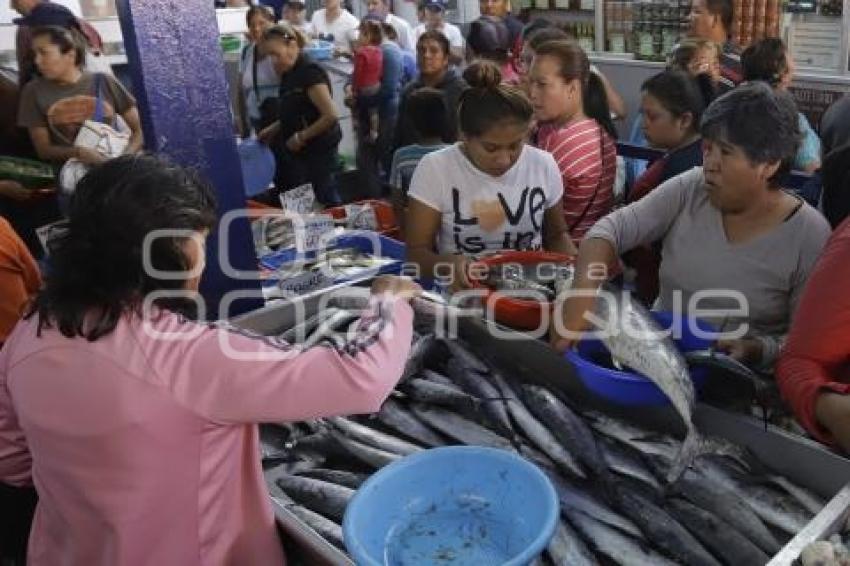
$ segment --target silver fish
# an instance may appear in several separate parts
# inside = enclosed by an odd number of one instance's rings
[[[787,493],[810,512],[817,515],[825,506],[825,502],[815,494],[804,488],[795,484],[783,476],[775,475],[768,475],[767,480],[780,488]]]
[[[382,424],[400,433],[409,438],[429,447],[445,446],[446,441],[395,400],[387,398],[379,412],[375,416]]]
[[[354,494],[354,490],[335,484],[315,479],[290,475],[281,475],[274,480],[280,488],[290,497],[297,502],[329,518],[341,522],[349,501]]]
[[[513,451],[513,446],[510,441],[486,428],[481,426],[450,411],[444,409],[417,404],[412,404],[411,409],[415,415],[427,424],[448,436],[468,445],[486,446]]]
[[[308,526],[319,534],[323,538],[338,548],[344,550],[345,548],[342,529],[340,525],[303,506],[295,504],[287,504],[284,506]]]
[[[447,373],[453,381],[469,394],[482,400],[480,407],[483,414],[487,419],[492,427],[502,434],[512,437],[514,433],[504,402],[499,391],[489,380],[489,371],[483,374],[466,366],[462,359],[456,357],[449,360],[446,367]]]
[[[622,476],[634,479],[651,488],[653,492],[660,493],[663,491],[663,487],[643,462],[638,454],[613,440],[602,438],[598,444],[602,452],[605,461],[608,465],[610,470]]]
[[[595,313],[599,319],[597,323],[602,334],[602,340],[611,352],[613,358],[625,363],[655,383],[669,399],[687,427],[687,435],[681,446],[676,462],[669,472],[668,481],[674,481],[693,460],[697,452],[699,437],[692,421],[692,414],[695,401],[695,392],[686,363],[670,338],[666,336],[644,307],[629,295],[609,285],[604,285],[596,302]]]
[[[448,407],[462,411],[476,411],[480,404],[480,400],[451,385],[445,385],[420,378],[413,378],[401,384],[397,387],[415,401],[426,404]]]
[[[605,556],[615,563],[624,566],[675,566],[675,563],[646,547],[633,538],[603,522],[598,521],[582,512],[573,511],[568,513],[567,516],[570,522],[594,548],[598,554]]]
[[[569,524],[564,521],[560,521],[552,538],[547,548],[547,551],[554,564],[559,565],[582,566],[595,566],[599,564],[582,539],[573,529]]]
[[[367,464],[377,469],[385,466],[397,460],[402,457],[401,455],[376,448],[367,444],[351,439],[341,433],[334,431],[332,434],[339,443],[349,454],[362,462]]]
[[[367,444],[384,451],[402,455],[409,455],[421,451],[421,447],[342,417],[334,417],[326,419],[347,436],[357,441]]]
[[[320,480],[357,490],[368,478],[367,475],[348,471],[325,468],[310,468],[295,472],[291,475],[296,475]]]

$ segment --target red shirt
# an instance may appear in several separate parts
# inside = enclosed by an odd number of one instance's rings
[[[808,280],[795,315],[789,335],[776,367],[776,377],[784,399],[792,408],[797,419],[813,436],[826,443],[832,443],[831,434],[816,421],[815,402],[822,391],[832,391],[843,394],[850,394],[850,295],[847,291],[847,283],[850,279],[850,221],[845,220],[832,235]]]
[[[366,45],[356,49],[354,60],[354,68],[352,78],[352,85],[356,93],[364,88],[375,86],[380,84],[382,72],[383,58],[381,48],[373,45]]]
[[[579,242],[596,221],[610,212],[613,204],[613,189],[616,173],[616,149],[614,141],[594,120],[587,118],[560,127],[548,124],[540,126],[537,132],[536,143],[539,148],[551,153],[555,159],[561,172],[564,188],[563,203],[565,220],[574,241]]]

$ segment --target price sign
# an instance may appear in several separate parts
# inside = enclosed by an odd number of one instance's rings
[[[308,183],[287,191],[280,194],[281,207],[286,211],[298,214],[309,214],[313,212],[316,200],[312,185]]]
[[[304,252],[315,251],[326,246],[328,239],[327,235],[334,230],[334,219],[329,215],[320,214],[318,215],[302,216],[294,221],[296,240],[296,249],[300,252]]]
[[[310,291],[327,287],[334,283],[327,276],[320,271],[306,271],[289,278],[283,279],[277,285],[280,290],[289,293],[300,295]]]
[[[378,230],[378,224],[374,208],[368,204],[361,205],[355,204],[350,204],[345,206],[347,228],[351,229],[368,230]]]

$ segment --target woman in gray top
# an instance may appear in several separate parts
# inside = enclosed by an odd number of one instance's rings
[[[711,103],[701,122],[705,164],[668,180],[643,199],[603,217],[586,235],[577,258],[574,290],[595,290],[607,276],[607,267],[615,264],[619,255],[639,245],[661,240],[663,245],[660,272],[660,293],[655,306],[660,310],[683,311],[715,322],[726,332],[738,331],[738,338],[718,341],[717,347],[753,367],[770,370],[783,341],[802,290],[816,260],[830,233],[829,226],[819,213],[796,196],[781,189],[780,183],[794,158],[800,139],[796,107],[788,94],[772,91],[764,84],[752,83],[740,87]],[[556,348],[568,348],[589,325],[584,314],[592,308],[596,298],[579,296],[575,293],[567,299],[554,333]]]

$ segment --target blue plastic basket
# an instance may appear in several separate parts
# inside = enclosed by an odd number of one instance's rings
[[[333,57],[334,43],[317,39],[312,41],[303,48],[303,52],[308,55],[315,61],[329,60]]]
[[[252,197],[266,190],[273,181],[276,167],[274,155],[268,147],[255,139],[248,139],[241,142],[237,147],[240,160],[246,197]]]
[[[550,481],[536,466],[514,453],[490,448],[467,446],[455,446],[426,450],[401,459],[379,470],[361,486],[347,507],[343,523],[343,534],[346,547],[358,566],[409,565],[476,565],[525,566],[540,555],[551,539],[559,516],[559,502]]]
[[[333,283],[341,283],[362,275],[369,275],[373,276],[389,274],[398,275],[401,271],[406,254],[405,244],[371,231],[347,232],[337,237],[330,243],[329,248],[353,248],[364,253],[395,260],[377,268],[365,269],[356,275],[341,276],[335,279]],[[316,258],[316,252],[309,252],[299,253],[292,247],[263,256],[259,261],[261,267],[274,271],[279,269],[286,264],[298,260],[308,260]],[[273,279],[264,281],[263,285],[270,286],[277,282]]]
[[[670,403],[665,394],[650,380],[640,374],[603,367],[591,360],[606,356],[608,349],[600,340],[588,339],[580,341],[575,350],[568,350],[564,357],[573,364],[576,374],[586,387],[598,396],[617,404],[631,406],[662,406]],[[708,349],[713,341],[694,335],[685,321],[669,312],[651,312],[652,316],[663,329],[682,327],[681,335],[674,337],[674,342],[681,352]],[[698,395],[708,376],[708,368],[692,368],[690,375]],[[696,325],[702,331],[708,333],[716,332],[715,327],[706,321],[697,320]]]

